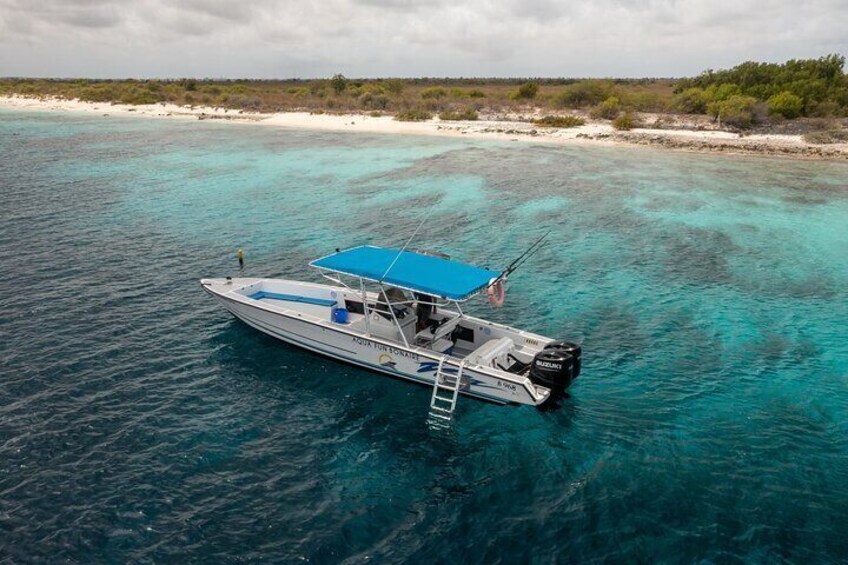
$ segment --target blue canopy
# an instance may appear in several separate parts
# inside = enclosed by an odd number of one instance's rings
[[[454,300],[463,300],[489,284],[490,279],[498,277],[500,273],[436,257],[408,251],[370,246],[361,246],[342,251],[313,261],[312,266],[334,272],[351,275],[373,281],[380,281],[389,285],[437,297]]]

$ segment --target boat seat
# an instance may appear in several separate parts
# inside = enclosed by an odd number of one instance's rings
[[[425,346],[432,344],[445,338],[455,329],[461,320],[459,316],[446,321],[439,325],[434,332],[429,328],[422,330],[415,335],[415,343],[421,346]]]
[[[507,354],[513,349],[514,343],[511,338],[505,337],[488,341],[468,355],[466,359],[469,363],[484,366],[492,367],[501,358],[506,358]]]
[[[435,342],[443,338],[452,333],[459,323],[461,317],[457,315],[457,317],[449,320],[443,323],[437,328],[433,334],[432,341]]]
[[[430,349],[436,352],[443,354],[451,355],[453,351],[454,343],[447,339],[441,339],[434,342],[430,345]]]

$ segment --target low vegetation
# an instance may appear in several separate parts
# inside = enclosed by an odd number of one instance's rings
[[[590,111],[590,116],[597,119],[605,119],[612,120],[621,112],[621,103],[619,98],[615,96],[609,96],[607,99],[593,107]]]
[[[597,104],[608,98],[617,89],[612,81],[602,80],[581,80],[565,86],[561,91],[554,96],[554,104],[560,108],[583,108]]]
[[[788,91],[785,91],[770,97],[766,102],[768,109],[770,115],[780,115],[788,119],[793,119],[800,116],[804,109],[804,103],[802,98]]]
[[[579,117],[570,115],[564,116],[547,115],[541,118],[534,120],[533,124],[540,127],[563,128],[579,127],[585,125],[585,120]]]
[[[398,121],[427,121],[432,119],[433,115],[429,112],[425,110],[404,110],[395,114],[394,119]]]
[[[673,79],[352,79],[340,74],[321,80],[102,80],[0,79],[0,95],[18,94],[39,97],[52,96],[101,103],[144,104],[169,103],[187,106],[207,106],[253,112],[303,111],[384,113],[393,114],[402,120],[425,120],[437,114],[447,116],[441,119],[469,119],[481,112],[495,116],[526,113],[529,109],[555,113],[560,110],[579,110],[599,119],[615,120],[623,113],[663,113],[705,115],[724,126],[744,128],[805,118],[848,118],[848,76],[844,71],[845,57],[835,54],[815,59],[791,60],[782,64],[746,62],[726,70],[708,70],[693,78]]]
[[[752,126],[756,118],[756,111],[761,103],[754,97],[735,94],[725,99],[710,102],[707,107],[707,113],[715,120],[722,123],[741,128],[748,128]]]
[[[511,98],[517,100],[533,100],[538,93],[539,89],[539,85],[534,82],[528,82],[521,85],[518,90],[510,95]]]
[[[803,136],[804,140],[808,143],[815,144],[823,144],[848,143],[848,130],[840,129],[831,129],[829,130],[812,132],[808,133]]]
[[[612,120],[612,127],[617,130],[623,131],[627,131],[640,126],[631,112],[624,112]]]
[[[845,56],[833,54],[818,59],[792,60],[782,64],[746,62],[730,69],[717,71],[709,70],[694,78],[681,80],[675,89],[679,94],[692,88],[711,100],[722,100],[734,95],[748,96],[764,103],[774,97],[790,94],[801,100],[801,107],[797,115],[814,116],[837,114],[844,115],[848,105],[848,77],[844,74]]]
[[[440,120],[449,121],[474,121],[478,119],[478,111],[472,108],[460,110],[448,110],[440,112],[438,116]]]

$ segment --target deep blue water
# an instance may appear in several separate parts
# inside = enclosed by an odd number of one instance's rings
[[[620,149],[307,132],[243,125],[3,111],[0,115],[0,544],[0,562],[304,561],[322,563],[377,561],[508,563],[513,562],[834,562],[848,560],[848,169],[846,164],[668,153],[647,149]],[[453,432],[441,435],[426,428],[429,389],[348,367],[275,342],[229,317],[198,287],[198,278],[235,273],[235,249],[245,248],[248,274],[317,280],[306,262],[338,247],[367,243],[399,246],[429,212],[416,242],[491,268],[501,266],[548,228],[554,241],[512,277],[506,308],[493,312],[481,299],[469,306],[472,312],[552,336],[580,338],[584,345],[584,371],[561,410],[550,412],[461,400]]]

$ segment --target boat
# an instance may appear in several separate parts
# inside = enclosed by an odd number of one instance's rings
[[[501,272],[460,263],[441,253],[370,246],[361,246],[334,252],[309,263],[331,284],[267,278],[202,278],[201,286],[235,317],[254,328],[284,342],[347,363],[432,387],[429,415],[450,422],[460,394],[493,403],[548,407],[557,404],[581,369],[581,346],[468,315],[462,311],[462,304],[483,293],[495,307],[503,303],[506,276],[515,269],[517,262]]]

